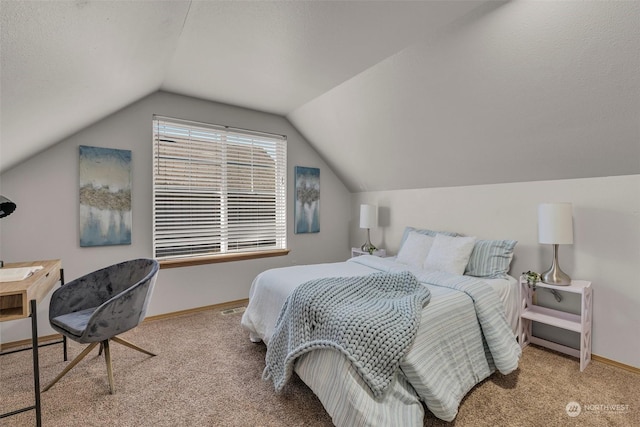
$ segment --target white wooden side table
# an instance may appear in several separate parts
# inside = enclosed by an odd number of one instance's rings
[[[573,280],[569,286],[558,286],[539,282],[529,287],[525,278],[521,276],[520,280],[521,298],[521,322],[519,337],[519,341],[522,348],[531,343],[539,345],[562,353],[571,355],[580,359],[580,369],[581,373],[587,366],[591,359],[592,305],[592,292],[591,281]],[[542,288],[579,294],[581,298],[581,315],[574,314],[539,306],[532,303],[535,288]],[[580,350],[540,338],[532,335],[532,325],[533,321],[580,333]]]

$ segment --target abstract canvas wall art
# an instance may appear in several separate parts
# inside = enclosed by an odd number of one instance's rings
[[[82,247],[131,244],[132,221],[131,198],[131,150],[125,150],[84,146],[80,146],[79,160],[80,208],[80,246]]]
[[[307,233],[318,233],[320,230],[319,216],[320,204],[320,170],[317,168],[295,166],[295,205],[294,210],[295,224],[294,231],[296,234]]]

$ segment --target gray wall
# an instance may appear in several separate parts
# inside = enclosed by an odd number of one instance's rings
[[[5,262],[61,258],[67,281],[109,264],[132,258],[152,256],[152,115],[155,114],[288,135],[288,202],[293,198],[293,166],[319,167],[321,179],[321,233],[296,235],[293,231],[293,202],[288,205],[288,245],[291,252],[286,256],[161,270],[148,314],[154,315],[246,298],[253,278],[267,268],[309,263],[341,261],[350,256],[348,225],[350,209],[350,194],[342,183],[286,119],[282,117],[163,92],[157,92],[102,120],[0,175],[2,193],[19,206],[14,214],[3,219],[1,224],[0,253]],[[85,145],[132,150],[132,202],[133,228],[132,245],[84,248],[79,247],[78,166],[78,145]],[[1,343],[27,338],[29,333],[28,321],[1,323]],[[39,308],[41,336],[52,332],[48,325],[48,299]]]

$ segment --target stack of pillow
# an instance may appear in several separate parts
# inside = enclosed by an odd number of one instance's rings
[[[411,227],[406,227],[396,261],[426,270],[444,271],[452,274],[473,276],[483,278],[506,278],[513,255],[513,250],[518,241],[512,240],[481,240],[474,237],[461,236],[453,232],[418,229]]]

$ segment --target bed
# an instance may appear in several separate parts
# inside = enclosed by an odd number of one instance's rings
[[[379,273],[409,272],[430,291],[430,302],[419,312],[420,322],[415,339],[401,361],[390,384],[382,396],[376,397],[349,360],[341,353],[330,348],[311,351],[296,359],[294,370],[318,397],[336,426],[382,425],[423,426],[424,406],[436,416],[446,421],[454,420],[463,397],[477,384],[496,371],[506,375],[516,369],[521,350],[516,341],[518,326],[518,288],[516,279],[507,275],[515,241],[480,241],[474,238],[461,239],[456,234],[406,228],[398,257],[383,258],[367,255],[336,263],[296,266],[267,270],[256,277],[251,287],[248,306],[241,321],[253,342],[263,341],[269,348],[281,311],[290,294],[303,283],[329,277],[362,277]],[[452,243],[456,246],[467,244],[461,258],[459,249],[451,250]],[[457,263],[457,270],[448,268]]]

